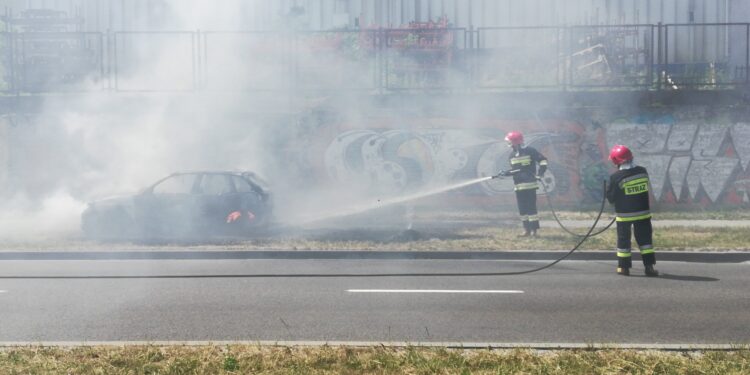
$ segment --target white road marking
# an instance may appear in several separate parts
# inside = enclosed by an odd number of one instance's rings
[[[477,294],[519,294],[524,293],[524,291],[518,290],[442,290],[420,289],[348,289],[347,292],[354,293],[454,293]]]

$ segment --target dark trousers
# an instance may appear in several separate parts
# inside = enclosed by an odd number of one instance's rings
[[[652,239],[652,229],[651,218],[647,219],[625,222],[617,222],[617,245],[618,267],[630,268],[632,266],[631,255],[631,232],[634,233],[635,239],[638,245],[644,265],[652,265],[656,263],[655,254]]]
[[[523,223],[523,226],[526,231],[536,231],[539,227],[539,219],[537,215],[537,208],[536,189],[528,189],[526,190],[520,190],[515,192],[516,194],[517,203],[520,217]]]

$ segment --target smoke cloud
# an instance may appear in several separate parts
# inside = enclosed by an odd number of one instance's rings
[[[408,193],[449,183],[426,172],[419,181],[399,181],[386,162],[357,179],[342,179],[329,170],[329,181],[313,180],[302,161],[310,153],[283,149],[285,139],[312,136],[321,121],[345,123],[351,131],[373,129],[372,117],[381,118],[390,126],[414,131],[413,123],[427,112],[445,113],[458,121],[446,119],[456,129],[467,127],[482,119],[482,108],[465,98],[435,109],[428,97],[417,100],[407,95],[388,114],[377,114],[378,96],[350,94],[352,88],[366,88],[375,73],[365,54],[369,52],[349,39],[363,37],[356,33],[297,39],[293,46],[284,32],[272,35],[216,32],[204,34],[197,42],[188,34],[119,34],[115,39],[118,61],[117,92],[47,96],[38,114],[3,119],[6,136],[13,141],[7,153],[13,169],[8,172],[0,212],[0,239],[26,239],[79,236],[80,215],[87,201],[134,192],[173,172],[196,170],[251,170],[270,180],[277,198],[277,218],[283,222],[373,201],[398,193]],[[217,30],[242,29],[237,10],[251,6],[243,1],[208,2],[168,0],[161,19],[161,30]],[[425,149],[426,139],[407,139],[399,152],[403,158],[419,158]],[[295,26],[282,11],[268,23],[281,32]],[[460,72],[449,72],[441,84],[458,87],[466,77]],[[201,43],[209,52],[204,56],[196,56],[191,43]],[[327,89],[329,94],[307,95],[305,88]],[[458,168],[453,158],[434,168]],[[103,84],[93,77],[86,84],[91,91]],[[371,140],[375,146],[389,135],[373,135]],[[317,119],[321,108],[336,118]],[[289,64],[290,50],[298,64]],[[385,169],[390,175],[376,176]],[[292,74],[297,78],[292,88]]]

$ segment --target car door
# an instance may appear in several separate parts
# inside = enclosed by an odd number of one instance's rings
[[[195,224],[194,219],[196,208],[196,174],[177,174],[168,177],[158,182],[138,196],[135,201],[136,213],[142,233],[147,237],[180,236],[190,233]]]
[[[265,223],[268,219],[270,207],[267,207],[266,203],[260,191],[258,191],[260,188],[249,183],[245,178],[238,176],[232,176],[232,177],[238,197],[245,215],[249,217],[252,216],[248,223],[250,226]],[[250,215],[246,215],[249,211]]]
[[[229,174],[215,173],[205,173],[201,175],[198,185],[198,198],[199,216],[198,220],[203,223],[204,227],[214,233],[218,233],[223,232],[227,225],[228,216],[235,211],[241,211],[240,202]]]

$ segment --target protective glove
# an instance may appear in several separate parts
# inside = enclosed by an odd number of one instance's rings
[[[501,170],[497,175],[492,176],[493,180],[494,178],[510,176],[511,175],[510,171],[505,170]]]

